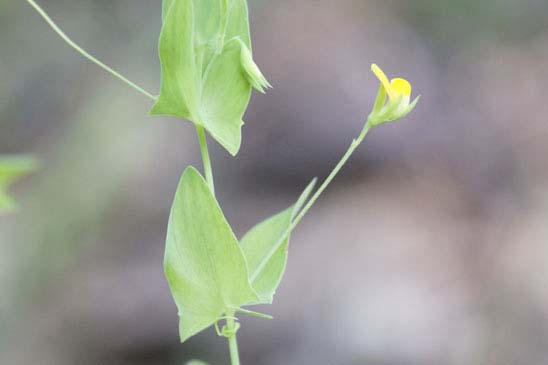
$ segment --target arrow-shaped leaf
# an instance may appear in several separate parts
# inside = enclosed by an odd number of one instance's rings
[[[228,311],[248,303],[257,301],[257,295],[250,284],[246,260],[238,243],[216,200],[203,178],[192,166],[185,170],[176,193],[169,220],[164,267],[171,290],[179,311],[180,321],[180,336],[181,342],[215,323]]]
[[[258,224],[245,234],[241,241],[241,246],[247,260],[250,274],[250,280],[253,287],[260,297],[259,302],[253,304],[266,303],[272,303],[273,296],[281,280],[286,267],[287,257],[287,251],[289,240],[289,230],[292,220],[307,200],[314,187],[316,180],[314,179],[301,195],[296,204],[289,208]]]
[[[194,43],[194,25],[193,4],[192,0],[170,0],[163,3],[164,19],[159,44],[159,51],[162,68],[162,76],[161,93],[157,102],[151,110],[151,114],[169,114],[195,121],[198,113],[198,97],[200,86],[199,70],[196,69]]]

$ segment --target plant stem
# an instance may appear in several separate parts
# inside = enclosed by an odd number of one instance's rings
[[[237,330],[236,323],[234,319],[234,312],[230,312],[232,313],[227,313],[227,318],[226,323],[227,329],[230,334],[228,338],[229,348],[230,353],[231,365],[240,365],[239,353],[236,334]]]
[[[44,19],[50,26],[68,45],[74,49],[84,57],[104,70],[128,85],[132,88],[153,100],[156,100],[156,97],[111,68],[94,57],[78,45],[62,31],[41,7],[33,0],[26,0]]]
[[[196,128],[198,136],[202,158],[205,176],[207,182],[213,195],[215,195],[214,179],[213,178],[212,168],[207,145],[206,135],[203,127],[197,124],[196,123]]]
[[[284,235],[284,239],[299,223],[306,214],[314,204],[323,192],[328,186],[339,172],[348,160],[353,153],[362,142],[370,130],[371,126],[368,120],[362,130],[358,138],[353,140],[350,146],[346,152],[328,176],[315,193],[310,199],[300,212],[295,218],[290,226],[286,235]]]

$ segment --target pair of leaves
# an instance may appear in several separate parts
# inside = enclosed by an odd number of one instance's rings
[[[313,188],[313,183],[308,186],[295,205],[252,228],[239,244],[220,207],[204,179],[196,169],[188,167],[183,174],[177,190],[169,219],[164,266],[165,271],[173,296],[178,308],[180,320],[179,328],[181,341],[185,340],[220,320],[225,313],[235,311],[241,306],[264,303],[270,303],[283,274],[287,259],[287,247],[289,239],[289,230],[292,219],[307,199]]]
[[[37,162],[34,158],[27,156],[6,156],[4,157],[0,157],[0,212],[9,212],[16,208],[16,204],[13,198],[9,195],[7,190],[10,185],[31,172],[37,168]]]
[[[159,44],[159,50],[162,69],[162,78],[161,93],[150,114],[166,114],[184,118],[204,127],[229,153],[236,156],[241,144],[241,131],[243,115],[250,100],[252,84],[256,74],[262,75],[250,58],[251,50],[247,4],[246,0],[163,0],[163,24]]]

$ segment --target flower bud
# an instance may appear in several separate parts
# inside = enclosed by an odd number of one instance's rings
[[[245,74],[249,82],[253,88],[260,92],[264,94],[266,89],[272,87],[266,79],[254,61],[251,52],[246,45],[242,42],[240,42],[241,46],[241,63]]]

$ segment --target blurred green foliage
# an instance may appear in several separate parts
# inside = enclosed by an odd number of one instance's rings
[[[14,183],[37,168],[38,164],[35,158],[28,156],[0,156],[0,213],[5,212],[12,212],[17,206],[15,201],[9,194],[7,190]]]

